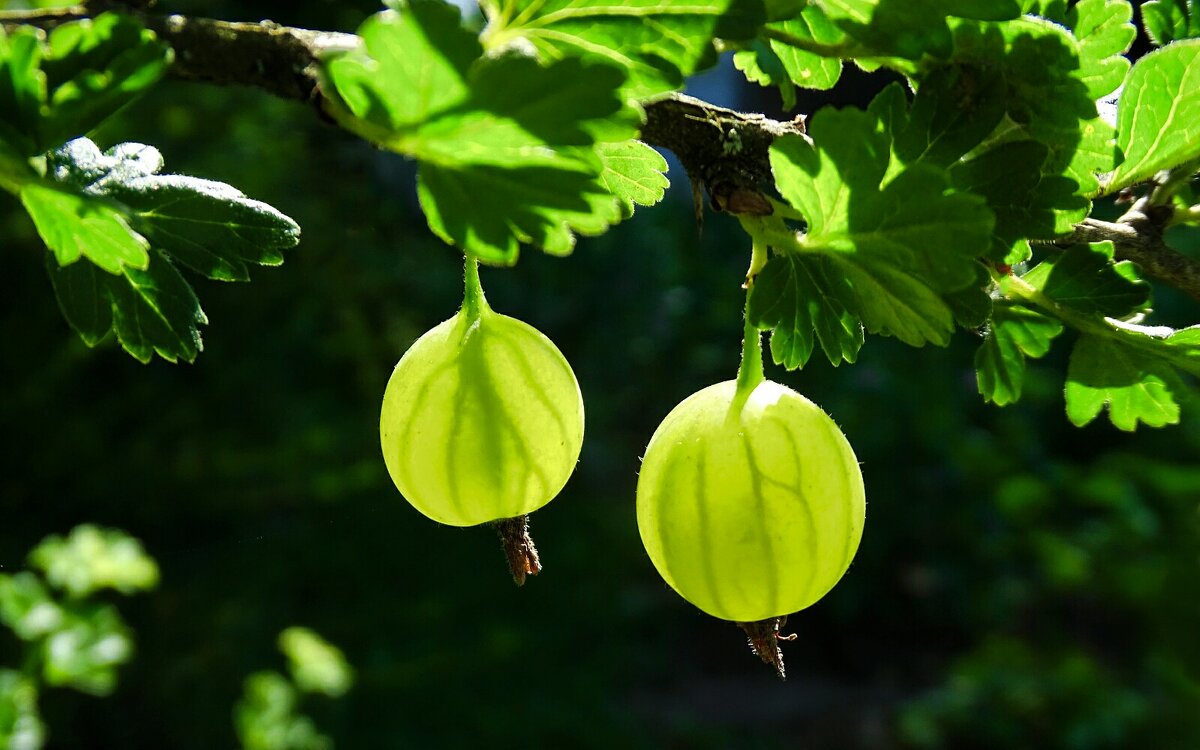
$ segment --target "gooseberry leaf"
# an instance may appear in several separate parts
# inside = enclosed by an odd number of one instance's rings
[[[133,646],[129,630],[115,608],[108,604],[99,605],[83,602],[68,602],[62,626],[46,637],[41,643],[43,677],[47,685],[69,687],[93,695],[104,696],[112,693],[117,683],[117,668],[132,658]]]
[[[822,56],[775,40],[760,37],[752,41],[747,48],[734,54],[734,64],[749,80],[764,86],[777,86],[780,90],[785,110],[795,108],[795,87],[823,90],[832,89],[840,77],[842,66],[841,59]],[[808,39],[821,44],[834,44],[843,40],[844,36],[816,5],[808,5],[794,18],[766,25],[771,29],[799,38]]]
[[[1021,305],[1003,305],[994,307],[988,328],[974,359],[979,392],[987,402],[1002,406],[1016,402],[1020,398],[1023,386],[1027,358],[1040,358],[1048,352],[1053,339],[1062,332],[1063,326],[1059,321]]]
[[[1006,261],[1015,242],[1030,239],[1047,239],[1071,231],[1073,219],[1082,218],[1088,210],[1088,200],[1076,194],[1077,184],[1069,178],[1044,171],[1049,155],[1047,147],[1037,141],[1026,140],[1008,142],[987,150],[975,157],[955,164],[949,171],[951,182],[956,188],[982,196],[995,216],[992,248],[987,256],[998,261]]]
[[[952,191],[943,171],[923,164],[909,165],[885,183],[892,148],[889,136],[876,127],[877,119],[867,112],[848,110],[822,110],[813,117],[809,128],[813,144],[800,137],[778,138],[771,149],[770,158],[779,192],[803,215],[809,226],[799,241],[802,250],[827,254],[847,277],[856,296],[856,311],[869,331],[893,335],[916,347],[930,341],[944,346],[953,328],[954,316],[942,294],[964,289],[977,279],[976,258],[987,253],[993,224],[992,214],[977,196]]]
[[[599,179],[607,191],[617,199],[623,217],[627,218],[634,213],[634,205],[651,206],[661,201],[669,184],[666,174],[668,164],[662,155],[641,141],[630,140],[625,142],[596,144],[596,152],[600,159],[602,167]]]
[[[1134,265],[1128,261],[1112,263],[1113,251],[1111,242],[1075,245],[1058,254],[1051,255],[1021,277],[1024,281],[1039,290],[1053,301],[1081,313],[1114,318],[1123,318],[1142,310],[1148,305],[1150,297],[1149,286],[1137,278]]]
[[[483,52],[475,35],[462,28],[459,11],[447,3],[426,1],[411,2],[402,12],[387,11],[370,16],[356,31],[363,40],[362,51],[336,56],[326,63],[326,70],[339,96],[355,116],[379,127],[385,132],[397,132],[417,127],[440,114],[455,109],[470,96],[470,87],[466,79],[470,66]]]
[[[343,124],[372,141],[421,160],[418,194],[433,233],[494,265],[515,263],[519,242],[531,242],[551,253],[569,253],[574,243],[573,232],[596,234],[623,218],[624,196],[607,192],[603,156],[596,152],[596,143],[623,143],[635,136],[640,117],[619,92],[626,78],[623,70],[593,59],[567,58],[545,64],[513,52],[485,57],[476,37],[462,29],[458,11],[444,3],[422,0],[372,16],[360,29],[365,49],[338,57],[327,65],[329,77],[350,114]],[[428,65],[416,65],[411,61],[428,57]]]
[[[1125,157],[1106,181],[1105,190],[1111,192],[1152,177],[1156,172],[1200,158],[1200,38],[1171,43],[1140,58],[1130,71],[1118,104],[1117,127],[1117,143]]]
[[[80,187],[86,195],[104,198],[119,204],[133,229],[152,244],[196,272],[217,280],[242,281],[249,280],[248,263],[273,266],[283,263],[283,251],[298,244],[300,228],[294,221],[266,203],[250,199],[231,185],[182,175],[159,174],[164,164],[161,153],[153,147],[135,143],[120,144],[103,153],[90,140],[83,138],[69,142],[48,156],[48,167],[59,181]]]
[[[40,130],[42,150],[46,150],[72,137],[87,133],[164,76],[172,59],[171,49],[132,17],[112,12],[55,27],[48,36],[46,56],[42,66],[45,73],[48,96]]]
[[[852,310],[856,307],[854,292],[847,279],[829,258],[814,254],[788,253],[771,259],[755,278],[750,290],[747,311],[749,322],[761,330],[772,330],[770,345],[773,361],[789,369],[801,368],[806,364],[814,348],[814,336],[832,365],[837,366],[844,360],[853,364],[864,341],[862,322]]]
[[[1187,393],[1177,373],[1168,362],[1128,345],[1117,339],[1094,335],[1083,335],[1076,344],[1069,362],[1065,392],[1067,415],[1073,424],[1080,426],[1088,424],[1107,406],[1112,424],[1123,431],[1134,431],[1139,422],[1155,427],[1178,423],[1180,412],[1178,399]]]
[[[28,641],[39,639],[59,628],[64,616],[61,607],[56,603],[39,578],[30,572],[21,572],[13,575],[0,574],[0,622],[9,627],[18,638]]]
[[[1181,39],[1200,37],[1200,3],[1195,0],[1152,0],[1140,6],[1143,24],[1149,37],[1157,45],[1162,46]]]
[[[111,588],[125,594],[152,589],[158,582],[158,569],[154,560],[148,556],[138,540],[119,530],[98,528],[87,523],[73,529],[66,538],[55,535],[45,538],[30,554],[30,563],[44,573],[47,581],[54,587],[66,590],[72,597],[84,597],[98,590]]]
[[[0,747],[36,750],[42,747],[45,739],[45,727],[38,713],[38,686],[34,680],[14,670],[0,669]]]
[[[597,235],[622,218],[621,207],[591,170],[581,167],[573,170],[547,167],[505,168],[487,165],[458,169],[429,164],[419,169],[417,186],[418,197],[431,230],[446,242],[469,251],[483,261],[498,265],[510,265],[516,262],[520,242],[529,243],[552,255],[567,255],[573,250],[576,232]]]
[[[80,137],[46,155],[47,178],[28,181],[21,188],[21,198],[51,252],[46,265],[64,316],[89,347],[97,344],[112,330],[124,348],[145,363],[156,353],[170,361],[192,361],[202,347],[198,325],[208,322],[192,289],[175,268],[172,258],[213,279],[246,280],[248,264],[277,265],[283,261],[282,251],[298,243],[299,229],[295,222],[267,204],[250,199],[229,185],[180,175],[159,174],[164,162],[156,148],[134,143],[121,144],[103,153],[88,139]]]
[[[40,31],[32,27],[23,26],[9,32],[0,26],[0,141],[10,157],[23,158],[38,153],[37,128],[41,108],[46,96],[44,77],[39,75],[43,51],[43,38]]]
[[[1043,173],[1065,176],[1078,182],[1077,194],[1090,198],[1100,192],[1097,174],[1110,171],[1116,160],[1112,127],[1099,117],[1096,105],[1082,76],[1080,43],[1065,27],[1040,18],[1028,16],[998,24],[960,23],[954,24],[954,63],[971,66],[984,89],[968,85],[958,99],[972,101],[977,97],[1002,100],[1007,117],[1004,128],[999,128],[979,147],[981,151],[1014,140],[1036,140],[1050,149]],[[1078,213],[1071,215],[1072,221],[1082,217]],[[1096,49],[1108,49],[1103,43]]]
[[[571,57],[545,65],[515,53],[482,59],[483,49],[472,33],[462,29],[458,9],[437,0],[418,0],[401,11],[385,11],[369,18],[358,31],[364,42],[363,49],[337,57],[327,64],[330,79],[354,118],[347,126],[388,149],[444,166],[483,164],[517,167],[535,164],[561,164],[574,161],[559,148],[628,139],[635,134],[639,115],[616,94],[625,77],[619,68]]]
[[[43,241],[62,267],[73,264],[85,257],[99,268],[111,274],[121,273],[124,268],[145,269],[149,263],[149,242],[130,227],[128,218],[122,210],[101,198],[82,194],[70,188],[43,181],[30,181],[20,188],[20,198]]]
[[[953,48],[952,36],[947,20],[953,17],[986,21],[1002,21],[1015,18],[1021,14],[1020,4],[1014,0],[915,0],[911,2],[895,2],[891,0],[820,0],[819,4],[829,18],[850,37],[860,43],[870,55],[917,61],[928,55],[937,58],[950,58]]]
[[[193,361],[202,348],[199,326],[208,322],[192,289],[167,257],[151,248],[149,265],[143,270],[125,266],[120,275],[111,275],[90,264],[82,263],[60,266],[48,259],[47,268],[64,316],[90,346],[103,339],[108,330],[112,330],[123,348],[136,359],[147,364],[155,353],[168,361]]]
[[[602,60],[626,72],[629,79],[623,91],[632,98],[646,98],[681,88],[686,77],[716,61],[713,38],[749,39],[767,18],[761,0],[638,0],[616,3],[606,0],[492,0],[481,3],[489,20],[482,38],[491,50],[522,40],[532,45],[544,61],[578,57]]]
[[[131,17],[111,12],[90,18],[59,25],[48,33],[26,27],[8,34],[0,31],[0,135],[11,151],[26,157],[37,155],[74,136],[87,133],[164,76],[172,58],[170,49]]]
[[[310,717],[297,713],[300,697],[296,687],[281,674],[271,671],[253,673],[245,681],[243,695],[234,709],[234,723],[242,747],[246,750],[276,750],[279,746],[279,738],[286,738],[288,750],[329,750],[333,741],[319,732]]]
[[[1068,11],[1067,23],[1079,43],[1080,70],[1078,76],[1085,84],[1092,99],[1097,100],[1113,92],[1122,84],[1131,65],[1124,55],[1136,37],[1136,29],[1131,22],[1133,10],[1128,0],[1081,0]]]
[[[341,650],[326,641],[310,629],[301,627],[289,627],[280,634],[278,641],[280,649],[288,659],[289,670],[296,685],[302,691],[319,693],[332,697],[338,697],[346,693],[353,683],[354,673]]]

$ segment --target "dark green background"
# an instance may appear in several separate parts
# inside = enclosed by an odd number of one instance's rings
[[[784,648],[791,678],[781,685],[750,653],[738,628],[702,615],[663,585],[640,547],[633,508],[638,458],[657,422],[689,393],[736,373],[747,242],[729,218],[711,215],[698,240],[685,175],[675,170],[668,200],[561,260],[526,251],[516,269],[483,272],[492,306],[535,325],[557,343],[576,369],[587,407],[587,437],[578,470],[559,498],[532,519],[546,571],[521,590],[513,587],[491,532],[440,527],[414,512],[391,486],[378,452],[378,407],[392,364],[417,335],[454,313],[461,294],[459,256],[431,237],[415,204],[412,165],[324,125],[304,106],[244,92],[168,82],[95,135],[102,147],[133,139],[159,146],[170,170],[226,181],[294,216],[305,233],[283,268],[259,270],[249,285],[194,281],[211,321],[196,365],[138,364],[111,343],[89,351],[63,322],[42,266],[43,249],[14,199],[0,200],[0,244],[6,276],[0,301],[0,427],[0,570],[16,570],[39,539],[86,521],[122,528],[139,537],[163,569],[158,590],[119,603],[136,634],[138,653],[110,699],[48,689],[42,702],[52,748],[221,748],[235,746],[231,712],[249,672],[283,666],[274,638],[287,625],[307,625],[343,649],[359,676],[349,696],[304,706],[341,748],[889,748],[893,747],[1190,748],[1200,746],[1198,523],[1200,423],[1192,409],[1181,426],[1127,436],[1102,423],[1075,430],[1064,417],[1061,391],[1070,334],[1030,374],[1022,403],[1004,410],[982,405],[970,363],[978,337],[962,331],[949,349],[915,349],[870,337],[857,365],[833,369],[818,357],[801,373],[768,372],[821,404],[841,424],[864,466],[869,516],[860,553],[846,578],[821,602],[788,622],[800,639]],[[169,10],[351,31],[375,5],[369,2],[225,3],[161,2]],[[1163,292],[1158,305],[1165,322],[1194,323],[1195,305]],[[0,665],[19,659],[16,640],[1,633]],[[852,81],[838,100],[863,96]]]

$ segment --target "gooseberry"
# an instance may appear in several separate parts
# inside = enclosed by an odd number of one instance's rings
[[[400,358],[386,386],[380,420],[381,445],[387,469],[399,492],[420,512],[439,523],[468,527],[498,520],[502,538],[512,537],[515,544],[529,543],[526,557],[532,556],[528,570],[519,572],[514,561],[514,574],[521,583],[525,573],[536,573],[540,566],[526,534],[526,516],[557,496],[574,470],[581,448],[584,428],[583,404],[578,382],[562,353],[544,334],[520,320],[494,312],[484,299],[474,259],[467,259],[465,302],[458,313],[421,336]]]
[[[775,663],[775,635],[785,616],[808,607],[824,596],[845,573],[860,543],[865,517],[865,491],[858,461],[842,431],[818,406],[790,388],[763,378],[757,331],[750,329],[740,378],[703,388],[675,407],[655,431],[646,450],[637,486],[637,515],[641,538],[652,562],[666,582],[684,598],[709,615],[743,624],[753,640],[769,631],[770,657],[754,643],[756,652],[782,672],[782,661]]]

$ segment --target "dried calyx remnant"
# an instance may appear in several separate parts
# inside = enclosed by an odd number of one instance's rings
[[[498,520],[493,523],[499,535],[515,583],[519,586],[523,585],[527,576],[536,575],[541,571],[541,566],[536,548],[529,534],[529,516],[524,516]]]
[[[796,634],[781,635],[780,631],[786,623],[787,617],[783,616],[752,622],[738,623],[748,637],[751,648],[761,659],[767,665],[773,667],[780,679],[785,681],[786,677],[782,651],[779,645],[779,641],[792,641],[797,638]]]

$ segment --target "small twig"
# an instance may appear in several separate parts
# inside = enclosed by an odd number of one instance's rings
[[[1112,241],[1114,248],[1114,257],[1118,260],[1128,260],[1137,264],[1144,276],[1171,285],[1200,303],[1200,260],[1187,256],[1166,245],[1163,239],[1163,231],[1173,220],[1175,211],[1171,206],[1153,205],[1148,197],[1142,197],[1115,223],[1089,218],[1076,225],[1070,235],[1056,239],[1052,244],[1063,246],[1083,242]]]

